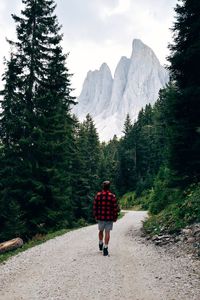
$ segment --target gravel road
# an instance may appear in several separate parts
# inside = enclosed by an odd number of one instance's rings
[[[97,225],[87,227],[73,231],[49,241],[39,246],[30,249],[10,259],[4,264],[0,264],[0,300],[41,300],[45,299],[58,300],[74,299],[86,300],[97,299],[114,300],[128,299],[133,300],[200,300],[199,276],[198,271],[199,262],[191,260],[188,256],[179,256],[175,253],[167,253],[166,250],[144,242],[140,235],[141,222],[146,216],[146,212],[127,212],[124,217],[114,224],[114,228],[111,234],[111,239],[109,247],[110,256],[105,258],[98,249],[97,232]]]

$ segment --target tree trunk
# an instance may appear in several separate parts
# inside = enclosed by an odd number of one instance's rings
[[[23,244],[23,240],[20,238],[16,238],[2,243],[0,245],[0,253],[4,253],[4,252],[8,251],[21,247]]]

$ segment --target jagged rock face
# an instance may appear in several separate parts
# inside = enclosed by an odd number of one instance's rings
[[[74,112],[80,120],[84,119],[88,113],[94,118],[100,114],[105,106],[106,108],[109,102],[110,104],[112,90],[113,80],[111,72],[107,64],[103,63],[99,70],[89,71],[83,85],[82,91],[78,99],[78,105],[75,107]]]
[[[73,112],[82,120],[88,112],[91,114],[95,122],[101,140],[107,141],[112,138],[115,133],[118,137],[122,135],[123,126],[127,113],[129,113],[133,121],[136,120],[138,113],[142,107],[149,103],[153,104],[157,100],[159,90],[166,85],[169,79],[168,72],[160,65],[159,61],[153,51],[139,40],[135,38],[132,45],[132,54],[130,59],[123,56],[118,63],[113,79],[109,68],[104,62],[99,71],[89,71],[85,80],[81,94],[78,100],[79,103]]]

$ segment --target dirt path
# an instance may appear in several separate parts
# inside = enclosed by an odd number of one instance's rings
[[[115,225],[113,230],[109,247],[110,253],[110,257],[103,257],[100,251],[98,251],[97,232],[97,225],[91,226],[67,233],[63,236],[54,239],[20,254],[12,258],[5,264],[0,266],[0,300],[41,300],[45,299],[58,300],[74,299],[79,300],[96,300],[100,299],[111,300],[127,299],[136,300],[175,300],[179,299],[186,300],[195,300],[200,299],[199,278],[196,269],[197,263],[192,261],[187,257],[176,257],[176,255],[168,254],[163,250],[151,244],[143,244],[140,235],[141,220],[145,218],[146,212],[129,212],[120,220]]]

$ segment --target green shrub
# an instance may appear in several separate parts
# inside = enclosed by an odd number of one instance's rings
[[[138,180],[136,187],[135,193],[136,191],[136,196],[138,197],[142,196],[143,192],[148,190],[152,187],[154,179],[154,175],[153,177],[152,174],[146,174],[145,179],[142,178]]]
[[[182,216],[187,224],[188,224],[196,222],[200,222],[200,183],[198,184],[194,184],[192,185],[186,190],[185,195],[185,199],[183,203],[180,208],[180,212],[181,218]]]
[[[181,197],[181,193],[179,189],[173,188],[170,187],[170,181],[171,175],[169,169],[165,167],[163,167],[159,170],[158,174],[155,179],[154,182],[153,188],[152,188],[148,198],[149,209],[152,214],[157,214],[170,204],[177,200]]]
[[[143,223],[144,230],[148,233],[152,234],[169,233],[179,232],[181,228],[183,228],[191,223],[200,222],[200,184],[196,184],[191,186],[185,191],[183,193],[179,190],[169,189],[169,196],[173,202],[170,204],[163,210],[156,215],[152,215]]]
[[[128,192],[130,193],[126,193],[120,200],[120,205],[122,209],[128,209],[132,208],[134,205],[138,205],[137,204],[135,196],[135,193],[133,192]]]
[[[136,199],[138,205],[140,205],[141,209],[144,210],[149,210],[150,202],[150,198],[151,190],[144,190],[141,194],[141,196]]]
[[[84,218],[80,218],[76,223],[76,226],[79,227],[84,227],[88,225],[88,224]]]
[[[181,228],[185,227],[186,225],[185,221],[179,217],[179,208],[178,204],[171,204],[164,210],[157,215],[152,215],[144,222],[143,226],[145,231],[153,235],[155,234],[168,233],[172,233],[179,232]]]
[[[145,190],[141,193],[140,197],[137,197],[137,194],[134,192],[130,192],[125,194],[120,200],[120,205],[122,209],[128,209],[133,208],[137,209],[148,210],[149,208],[150,195],[151,191],[147,190]]]
[[[156,186],[152,191],[149,198],[149,209],[152,214],[157,214],[167,207],[171,204],[175,202],[176,202],[180,203],[182,198],[182,191],[179,189],[172,188],[168,188],[161,184],[158,185],[160,186]]]

